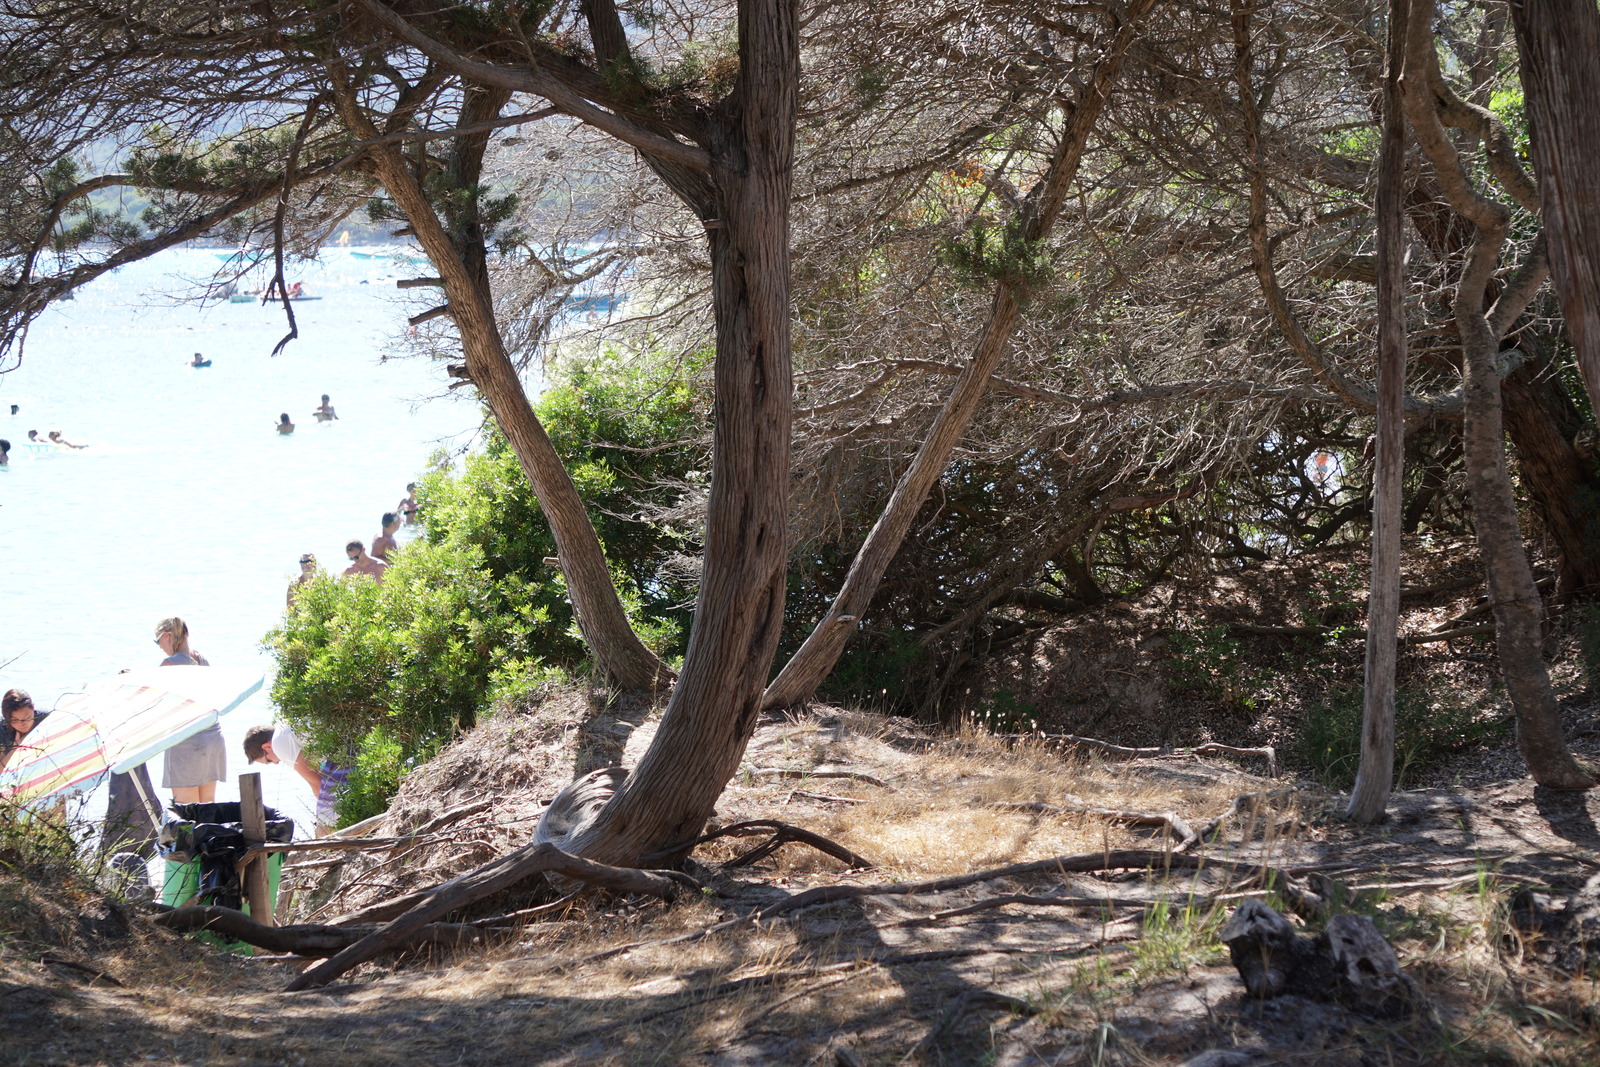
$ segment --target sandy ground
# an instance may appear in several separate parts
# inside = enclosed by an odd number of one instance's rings
[[[461,950],[380,960],[319,991],[280,992],[305,961],[234,956],[166,932],[101,898],[0,880],[0,919],[7,933],[0,971],[0,1062],[11,1064],[511,1064],[1180,1064],[1214,1051],[1209,1063],[1595,1063],[1600,1057],[1593,984],[1546,969],[1505,924],[1505,899],[1520,884],[1573,888],[1600,867],[1600,797],[1545,794],[1522,781],[1398,794],[1389,824],[1371,831],[1333,819],[1337,798],[1261,777],[1240,764],[1184,759],[1101,762],[974,736],[932,737],[909,724],[819,707],[805,715],[765,721],[718,810],[720,822],[766,817],[808,827],[876,861],[861,872],[793,843],[752,867],[721,866],[760,839],[722,839],[697,851],[691,871],[708,891],[672,904],[588,896]],[[561,693],[534,710],[497,716],[408,781],[382,833],[415,839],[295,874],[294,919],[326,918],[398,892],[431,884],[527,841],[539,810],[574,773],[639,750],[653,727],[650,708],[602,708],[595,694]],[[1241,891],[1252,893],[1264,868],[1318,869],[1352,894],[1342,906],[1373,916],[1429,999],[1420,1014],[1379,1020],[1303,998],[1248,1001],[1215,936]],[[1195,826],[1227,811],[1238,794],[1271,794],[1220,825],[1199,871],[1075,873],[1048,870],[936,892],[863,896],[757,924],[752,913],[818,885],[859,885],[894,890],[938,876],[1122,848],[1173,849],[1170,832],[1057,809],[1074,806],[1176,813]],[[493,917],[555,899],[541,883],[481,903],[470,914]]]

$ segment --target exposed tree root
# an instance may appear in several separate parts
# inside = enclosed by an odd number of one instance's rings
[[[774,853],[785,844],[792,842],[802,843],[843,862],[851,869],[871,869],[877,867],[874,862],[825,837],[791,824],[775,820],[760,819],[744,821],[714,830],[690,841],[651,853],[641,858],[644,863],[655,862],[684,853],[699,845],[722,837],[747,836],[767,831],[774,832],[769,840],[724,864],[722,869],[734,869],[756,863]]]
[[[588,884],[627,893],[643,893],[669,900],[676,896],[682,883],[699,888],[693,880],[675,872],[657,872],[611,867],[567,854],[547,842],[526,846],[433,888],[398,918],[342,949],[330,959],[300,974],[285,989],[290,992],[321,986],[383,952],[411,942],[417,932],[440,916],[503,890],[536,874],[552,871]]]
[[[380,930],[376,925],[337,927],[312,924],[267,927],[240,911],[220,906],[188,906],[158,913],[151,918],[154,923],[165,928],[182,932],[207,932],[276,952],[314,958],[330,956]],[[422,944],[434,944],[454,947],[480,939],[488,932],[482,926],[433,923],[422,927],[404,942],[390,946],[393,951]]]

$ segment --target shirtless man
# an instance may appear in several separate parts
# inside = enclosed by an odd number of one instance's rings
[[[387,564],[391,561],[388,554],[398,548],[398,542],[393,535],[400,525],[399,517],[393,512],[386,512],[381,519],[381,531],[379,536],[374,539],[370,551],[371,556]]]
[[[329,394],[322,394],[321,399],[321,405],[312,412],[318,423],[339,419],[330,403]]]
[[[353,540],[346,545],[347,558],[351,561],[351,565],[342,574],[347,577],[366,575],[373,577],[375,581],[382,583],[386,564],[367,555],[364,544],[359,540]]]
[[[300,575],[289,585],[287,595],[287,605],[292,607],[298,594],[304,586],[316,577],[317,564],[315,556],[310,553],[305,553],[299,560],[301,571]]]
[[[281,413],[279,421],[276,426],[277,433],[281,435],[292,435],[295,428],[294,424],[291,422],[288,413]]]
[[[50,431],[48,436],[51,443],[68,447],[74,449],[82,449],[88,446],[74,444],[64,439],[59,431]]]
[[[405,497],[398,503],[396,511],[403,516],[406,525],[415,525],[418,507],[415,497],[416,483],[408,483],[406,487],[407,492]]]

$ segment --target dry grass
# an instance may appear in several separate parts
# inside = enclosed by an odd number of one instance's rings
[[[462,952],[423,954],[358,971],[347,985],[288,997],[277,992],[300,964],[237,959],[146,927],[111,946],[61,945],[127,983],[123,990],[36,961],[38,940],[0,961],[8,1063],[304,1063],[336,1057],[341,1064],[648,1064],[985,1063],[1177,1064],[1202,1048],[1252,1046],[1277,1063],[1591,1064],[1600,1059],[1594,986],[1544,971],[1504,937],[1505,891],[1491,878],[1456,889],[1359,903],[1375,916],[1434,1005],[1438,1017],[1383,1023],[1310,1002],[1247,1004],[1215,937],[1226,903],[1181,903],[1188,893],[1217,894],[1259,864],[1362,857],[1376,837],[1319,821],[1314,796],[1228,823],[1200,874],[1023,877],[922,896],[869,896],[756,925],[747,916],[782,896],[823,884],[891,885],[1064,854],[1166,846],[1159,831],[1129,829],[1094,817],[1002,811],[995,804],[1040,802],[1177,812],[1194,824],[1226,810],[1236,795],[1270,784],[1225,764],[1191,761],[1101,762],[973,735],[933,738],[906,724],[825,708],[822,713],[764,725],[749,755],[751,769],[853,769],[886,782],[739,776],[721,801],[720,821],[770,817],[804,825],[878,861],[877,870],[850,872],[813,850],[792,844],[757,867],[717,876],[708,869],[754,843],[722,838],[696,853],[720,892],[668,905],[587,899],[503,938]],[[1174,900],[1172,904],[1099,913],[1012,904],[930,922],[927,916],[1012,892]],[[416,811],[445,809],[482,788],[464,757],[433,773],[449,794],[429,805],[413,794]],[[481,739],[471,751],[479,760],[517,747]],[[1375,867],[1429,857],[1400,849],[1376,858]],[[489,762],[481,778],[504,788],[507,769]],[[1375,882],[1418,877],[1413,870],[1368,875]],[[536,805],[533,793],[496,806]],[[60,908],[60,921],[90,898]]]

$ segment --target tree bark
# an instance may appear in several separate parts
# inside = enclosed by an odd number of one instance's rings
[[[1512,0],[1510,6],[1520,57],[1520,72],[1531,128],[1534,169],[1539,178],[1540,211],[1548,241],[1553,276],[1566,326],[1591,403],[1600,411],[1600,171],[1593,156],[1600,137],[1600,13],[1592,0]]]
[[[738,11],[739,73],[737,85],[707,131],[715,216],[702,212],[710,247],[715,321],[713,476],[708,507],[703,574],[684,665],[653,743],[606,807],[562,843],[564,850],[606,863],[633,865],[647,852],[696,837],[741,758],[761,709],[762,692],[780,634],[787,565],[787,503],[792,405],[789,287],[789,217],[799,70],[795,0],[741,0]]]
[[[531,405],[497,326],[485,262],[483,236],[473,217],[452,235],[445,228],[408,161],[396,146],[373,149],[374,172],[405,214],[420,245],[438,271],[462,346],[469,377],[485,400],[529,480],[552,531],[579,627],[603,673],[622,688],[648,690],[669,683],[673,674],[633,631],[614,585],[599,539],[573,482]],[[457,187],[474,188],[488,134],[484,132],[461,138],[452,161]],[[497,112],[509,93],[469,86],[464,89],[463,126]],[[336,73],[339,104],[344,120],[362,137],[374,141],[379,136]]]
[[[1406,143],[1400,86],[1405,55],[1409,0],[1390,0],[1383,96],[1383,123],[1376,196],[1378,287],[1378,379],[1377,442],[1374,476],[1372,550],[1365,663],[1363,723],[1360,765],[1346,812],[1351,819],[1365,824],[1382,820],[1393,783],[1395,692],[1399,598],[1404,447],[1404,397],[1406,362],[1404,167]]]
[[[1463,351],[1464,395],[1463,443],[1476,532],[1494,612],[1498,652],[1507,689],[1516,711],[1518,747],[1537,783],[1554,788],[1587,789],[1595,780],[1574,760],[1563,739],[1558,711],[1542,655],[1542,605],[1523,543],[1505,455],[1497,335],[1483,304],[1509,227],[1510,210],[1474,190],[1440,116],[1443,88],[1432,36],[1434,0],[1424,0],[1412,9],[1403,92],[1408,118],[1454,209],[1473,224],[1475,233],[1456,289],[1454,313]]]
[[[1011,284],[997,283],[986,325],[972,355],[911,464],[898,481],[888,502],[855,557],[844,581],[828,611],[768,687],[763,699],[765,707],[784,707],[808,700],[831,672],[854,629],[851,622],[863,616],[922,505],[972,421],[994,371],[1008,347],[1020,313],[1019,294]],[[1052,230],[1067,188],[1076,178],[1083,151],[1115,83],[1128,50],[1138,39],[1155,0],[1133,0],[1071,110],[1049,170],[1025,201],[1034,206],[1025,228],[1029,242],[1042,241]]]
[[[1584,419],[1561,386],[1548,358],[1537,352],[1503,382],[1505,428],[1516,450],[1521,481],[1555,547],[1559,568],[1558,597],[1563,600],[1592,599],[1600,595],[1600,475],[1593,458],[1581,454],[1573,441],[1585,427]],[[1522,343],[1535,344],[1531,337]]]

